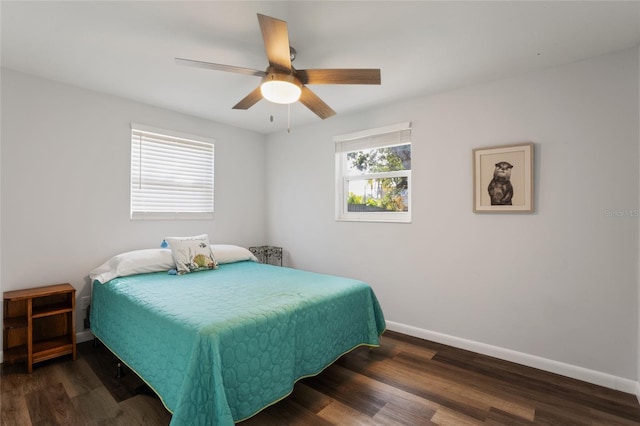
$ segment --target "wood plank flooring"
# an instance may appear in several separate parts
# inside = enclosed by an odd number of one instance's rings
[[[361,347],[344,356],[317,376],[299,381],[290,396],[238,425],[244,426],[295,425],[456,425],[640,425],[640,406],[635,396],[470,352],[387,331],[379,348]],[[79,344],[77,361],[64,357],[35,365],[33,374],[25,374],[23,365],[3,366],[0,378],[0,419],[2,425],[101,425],[167,425],[172,417],[160,401],[138,377],[127,371],[121,379],[114,378],[116,358],[103,347],[94,348],[91,342]]]

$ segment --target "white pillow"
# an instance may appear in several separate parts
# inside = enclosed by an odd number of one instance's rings
[[[249,260],[257,262],[259,260],[246,248],[234,245],[217,244],[213,244],[210,246],[218,264],[230,263]]]
[[[127,276],[136,274],[165,271],[175,268],[175,263],[170,249],[145,249],[120,254],[113,257],[101,265],[89,272],[89,276],[92,282],[97,280],[103,284],[117,277]]]
[[[202,270],[217,269],[218,265],[216,259],[211,250],[207,233],[201,235],[189,237],[166,237],[165,239],[169,245],[176,265],[177,273],[181,275]]]

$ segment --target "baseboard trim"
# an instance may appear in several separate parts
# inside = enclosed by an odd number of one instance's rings
[[[92,340],[94,337],[90,330],[85,330],[80,332],[76,333],[76,343],[80,343]]]
[[[558,374],[590,383],[621,391],[626,393],[635,394],[640,402],[640,383],[632,380],[593,370],[516,351],[444,334],[386,320],[387,329],[393,331],[471,351],[531,367]]]

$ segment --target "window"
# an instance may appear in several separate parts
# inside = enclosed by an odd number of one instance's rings
[[[213,140],[205,138],[179,134],[179,133],[132,124],[131,139],[131,219],[207,219],[213,217],[214,205],[213,191],[214,175],[214,147]]]
[[[333,137],[336,145],[336,220],[407,222],[411,222],[411,130],[410,123],[401,123],[396,125]]]

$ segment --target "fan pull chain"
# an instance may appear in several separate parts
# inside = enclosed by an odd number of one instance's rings
[[[291,117],[291,107],[290,109],[291,104],[289,104],[287,105],[288,111],[288,121],[287,132],[290,133],[291,131],[291,127],[290,123]]]

